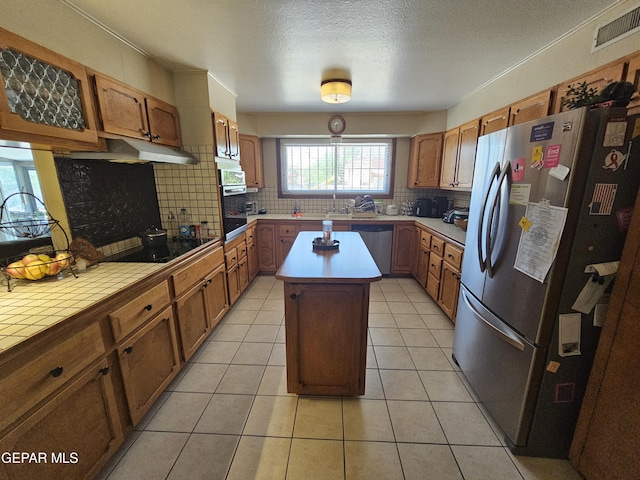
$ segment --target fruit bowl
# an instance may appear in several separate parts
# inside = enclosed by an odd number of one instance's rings
[[[6,277],[13,279],[23,279],[31,281],[36,281],[48,277],[56,276],[61,272],[73,265],[74,259],[71,253],[65,250],[60,251],[50,251],[49,254],[43,253],[30,253],[9,259],[3,261],[0,268]]]

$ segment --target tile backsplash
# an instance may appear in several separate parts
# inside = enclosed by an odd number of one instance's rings
[[[220,213],[220,208],[218,200],[218,175],[215,161],[213,145],[202,145],[198,146],[183,146],[183,149],[199,159],[199,163],[195,165],[154,164],[154,170],[161,218],[163,228],[167,230],[170,237],[178,234],[177,220],[169,220],[170,213],[176,216],[180,212],[181,208],[185,208],[193,224],[199,224],[205,220],[214,231],[217,236],[221,236]]]
[[[302,212],[313,213],[321,213],[334,207],[332,198],[322,199],[308,199],[278,198],[278,187],[267,186],[254,193],[247,193],[248,200],[257,202],[259,207],[267,209],[267,213],[280,214],[292,213],[296,201]],[[397,205],[400,210],[406,202],[412,202],[419,198],[427,198],[437,196],[446,196],[457,207],[469,206],[470,198],[470,192],[455,192],[436,189],[410,189],[403,185],[395,185],[394,190],[394,197],[390,199],[382,199],[383,211],[386,206],[392,204]],[[343,208],[345,204],[345,199],[336,199],[336,208]]]

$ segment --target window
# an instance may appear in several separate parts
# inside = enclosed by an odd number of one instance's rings
[[[371,194],[379,198],[393,196],[393,163],[395,139],[344,139],[339,143],[333,143],[329,140],[313,139],[279,139],[277,149],[278,153],[279,181],[281,197],[292,196],[322,197],[335,194],[354,195]]]
[[[30,150],[0,147],[0,203],[4,203],[5,199],[15,193],[26,192],[42,199],[42,194],[39,181]],[[43,205],[29,196],[15,195],[7,202],[2,213],[2,222],[8,222],[35,218],[46,215]],[[0,241],[6,241],[17,240],[14,236],[0,231]]]

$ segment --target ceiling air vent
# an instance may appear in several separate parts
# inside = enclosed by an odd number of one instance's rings
[[[597,27],[596,29],[592,51],[596,51],[637,31],[640,30],[640,6],[635,8],[627,13],[608,23]]]

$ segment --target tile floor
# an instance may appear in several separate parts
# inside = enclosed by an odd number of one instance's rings
[[[531,480],[577,480],[581,478],[566,461],[513,456],[504,446],[501,436],[450,359],[454,326],[413,279],[385,279],[371,286],[366,394],[358,398],[297,397],[286,392],[284,316],[282,283],[269,276],[259,276],[236,304],[97,478],[110,480],[127,479],[237,479],[294,480],[336,479]]]

